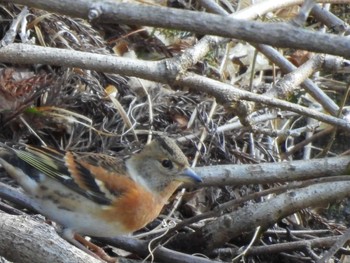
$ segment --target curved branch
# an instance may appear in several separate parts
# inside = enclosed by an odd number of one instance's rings
[[[201,92],[207,93],[215,97],[219,103],[228,106],[232,101],[247,100],[270,105],[295,112],[350,131],[350,123],[345,120],[327,115],[323,113],[281,100],[260,95],[239,89],[227,84],[211,79],[190,73],[179,76],[179,69],[170,66],[168,60],[157,62],[143,61],[84,52],[36,46],[24,44],[12,44],[0,49],[0,61],[4,62],[26,64],[41,64],[58,65],[72,67],[77,67],[99,71],[118,73],[135,76],[155,81],[172,84],[177,76],[177,84],[191,87]]]

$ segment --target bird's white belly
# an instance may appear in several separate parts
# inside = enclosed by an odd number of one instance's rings
[[[91,207],[87,207],[86,211],[83,206],[77,211],[71,210],[67,210],[60,207],[54,202],[50,200],[45,200],[35,199],[39,212],[46,216],[50,219],[60,224],[64,227],[73,230],[73,231],[81,234],[99,237],[114,237],[118,235],[126,234],[128,232],[116,221],[112,223],[107,223],[100,220],[94,217],[90,211]],[[94,211],[98,211],[99,207],[98,209]]]

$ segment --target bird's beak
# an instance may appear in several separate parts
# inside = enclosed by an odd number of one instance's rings
[[[201,177],[200,177],[190,168],[185,168],[182,172],[181,174],[180,181],[187,183],[187,182],[191,183],[195,182],[198,183],[203,181]]]

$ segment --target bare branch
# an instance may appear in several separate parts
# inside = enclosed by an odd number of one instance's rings
[[[239,165],[224,165],[201,167],[196,167],[196,172],[203,177],[205,185],[233,185],[256,184],[264,184],[288,182],[298,180],[304,180],[330,176],[334,176],[348,173],[348,166],[350,162],[350,156],[339,157],[307,160],[272,163],[251,164]]]
[[[251,21],[244,21],[232,18],[228,16],[223,16],[199,12],[160,7],[139,5],[127,3],[85,1],[81,0],[72,2],[68,0],[56,2],[46,1],[20,0],[14,1],[10,0],[13,2],[34,7],[42,8],[46,10],[91,20],[95,22],[106,23],[127,24],[158,27],[189,31],[200,34],[209,35],[213,35],[244,40],[249,42],[265,44],[278,47],[286,47],[343,56],[350,59],[350,43],[346,37],[309,31],[291,26],[286,23],[267,23]]]
[[[279,220],[304,208],[310,207],[321,206],[326,203],[345,198],[350,196],[349,188],[350,182],[330,182],[315,184],[307,187],[284,193],[260,203],[249,204],[231,213],[223,215],[216,220],[207,224],[199,230],[193,233],[182,235],[178,238],[173,239],[170,243],[186,251],[210,251],[215,248],[220,247],[231,239],[236,237],[242,233],[253,230],[257,227],[266,228],[270,226]]]
[[[35,221],[28,216],[19,216],[9,215],[0,211],[0,255],[13,262],[34,262],[41,263],[53,262],[62,263],[66,262],[79,263],[96,263],[101,261],[89,255],[70,244],[57,235],[56,231],[51,227],[43,222]]]

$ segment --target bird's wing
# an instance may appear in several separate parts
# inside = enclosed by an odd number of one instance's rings
[[[111,203],[113,199],[123,193],[123,186],[116,187],[114,182],[113,189],[110,188],[110,182],[119,177],[129,180],[131,179],[126,176],[124,160],[103,154],[91,153],[79,153],[67,152],[56,150],[46,147],[35,147],[27,145],[20,145],[22,146],[12,147],[6,146],[7,150],[15,154],[15,156],[8,155],[8,157],[0,156],[11,164],[23,170],[26,175],[39,182],[44,175],[59,182],[64,186],[86,197],[95,202],[103,205],[107,205]]]

